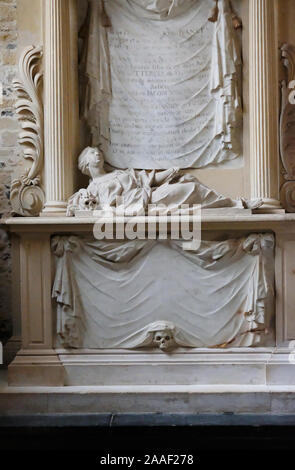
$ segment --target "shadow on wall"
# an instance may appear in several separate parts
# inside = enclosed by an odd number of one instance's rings
[[[8,236],[5,230],[0,229],[0,341],[5,344],[5,343],[12,335],[11,303],[11,247]]]
[[[16,169],[20,160],[18,140],[19,126],[14,107],[15,103],[15,96],[12,83],[17,74],[17,33],[18,29],[17,22],[17,0],[11,0],[8,2],[0,2],[0,53],[1,57],[0,80],[3,92],[0,101],[0,225],[2,216],[10,212],[10,206],[9,202],[10,194],[10,188],[12,175]],[[8,236],[5,230],[0,227],[0,340],[5,344],[12,334],[11,303],[11,249]]]

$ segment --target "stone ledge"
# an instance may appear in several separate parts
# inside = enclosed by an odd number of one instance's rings
[[[101,413],[123,414],[164,413],[173,414],[177,408],[179,414],[211,415],[222,414],[234,414],[243,415],[247,414],[262,415],[295,415],[295,387],[255,386],[229,386],[225,387],[217,386],[197,386],[177,387],[173,386],[151,387],[69,387],[49,388],[43,387],[7,388],[0,390],[0,422],[3,416],[62,414],[69,415]]]
[[[284,233],[291,233],[295,232],[295,214],[248,214],[248,211],[244,216],[241,212],[235,213],[223,213],[219,215],[214,211],[209,209],[203,211],[201,220],[202,224],[202,230],[250,230],[252,231],[271,230]],[[60,216],[56,217],[17,217],[0,220],[0,224],[6,225],[11,232],[21,233],[44,232],[50,233],[63,232],[91,232],[94,225],[98,220],[101,224],[110,223],[111,219],[107,218],[83,217],[71,217]],[[156,217],[150,217],[136,217],[137,223],[156,223],[160,220]],[[185,222],[192,223],[193,221],[192,216],[185,216]],[[168,232],[172,220],[167,216],[167,220]],[[130,222],[132,220],[126,219]]]
[[[17,416],[64,414],[68,416],[82,414],[138,414],[155,413],[174,414],[177,408],[178,414],[195,415],[218,415],[226,413],[242,415],[251,414],[257,416],[295,415],[295,385],[260,385],[171,385],[161,386],[157,385],[101,386],[36,387],[9,387],[7,383],[6,374],[0,370],[0,424],[3,416]]]
[[[295,222],[295,214],[278,213],[268,214],[252,214],[247,210],[238,210],[233,211],[229,210],[226,211],[210,209],[206,209],[202,211],[202,221],[237,222],[251,222],[255,221],[266,222]],[[76,225],[87,224],[91,225],[95,223],[99,220],[101,222],[108,222],[113,219],[108,218],[88,217],[69,217],[63,216],[47,217],[42,216],[38,217],[13,217],[0,220],[3,224],[12,226],[23,225],[61,225],[65,224],[70,225]],[[160,217],[154,216],[137,216],[136,219],[140,222],[145,220],[147,222],[156,220]],[[183,216],[188,219],[193,220],[193,216]],[[167,220],[170,221],[170,216],[167,216]],[[133,219],[130,217],[126,216],[126,219]]]
[[[175,413],[171,414],[159,413],[138,413],[130,414],[124,413],[114,414],[110,413],[78,414],[68,414],[61,413],[57,414],[31,415],[1,416],[0,428],[23,428],[27,427],[34,428],[70,428],[68,427],[92,428],[149,427],[201,427],[214,426],[221,427],[225,426],[254,427],[265,426],[263,427],[295,426],[295,415],[260,415],[223,413],[223,414],[180,414]]]

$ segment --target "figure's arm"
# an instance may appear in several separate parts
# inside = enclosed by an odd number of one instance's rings
[[[156,187],[157,186],[162,184],[165,182],[170,180],[179,173],[179,168],[172,168],[158,172],[155,173],[154,182]]]

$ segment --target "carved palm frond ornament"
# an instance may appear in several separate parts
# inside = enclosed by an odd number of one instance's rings
[[[19,65],[19,79],[12,82],[17,94],[16,110],[21,127],[21,131],[19,135],[19,142],[23,150],[23,154],[24,158],[32,162],[31,167],[20,177],[12,181],[11,194],[10,199],[13,213],[24,216],[38,216],[42,209],[44,204],[44,193],[40,185],[44,159],[44,125],[43,106],[41,94],[42,82],[42,73],[40,70],[40,62],[43,51],[41,46],[36,47],[31,45],[24,50],[20,58]]]

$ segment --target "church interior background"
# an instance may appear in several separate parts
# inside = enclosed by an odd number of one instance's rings
[[[5,0],[0,2],[0,216],[0,339],[4,345],[0,387],[0,415],[64,413],[150,413],[295,415],[294,351],[295,347],[294,285],[295,261],[295,97],[295,3],[291,0]],[[195,224],[199,231],[194,239]]]

